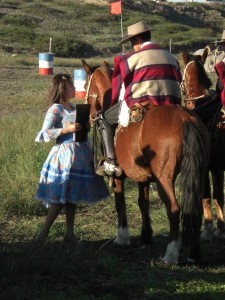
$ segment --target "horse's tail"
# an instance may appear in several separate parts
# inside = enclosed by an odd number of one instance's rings
[[[206,134],[206,130],[201,122],[196,119],[191,117],[191,120],[183,122],[183,157],[181,167],[181,179],[182,199],[183,197],[182,205],[183,243],[187,245],[192,245],[197,242],[196,239],[200,236],[200,232],[202,221],[202,203],[204,184],[205,173],[207,165],[208,155],[207,148],[208,150],[208,143]]]

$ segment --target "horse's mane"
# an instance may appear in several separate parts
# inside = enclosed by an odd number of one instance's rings
[[[198,56],[193,56],[193,59],[197,66],[198,76],[199,84],[205,88],[208,89],[212,86],[212,82],[210,78],[208,76],[205,70],[204,65],[201,60]]]
[[[104,71],[108,77],[111,77],[112,76],[112,72],[113,72],[108,63],[104,61],[101,65],[96,65],[92,67],[91,68],[91,73],[92,73],[97,69],[101,70],[99,71]]]

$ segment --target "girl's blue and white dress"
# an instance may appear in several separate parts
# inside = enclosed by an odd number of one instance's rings
[[[37,192],[35,198],[42,201],[46,205],[63,203],[67,202],[75,204],[78,203],[91,203],[110,198],[109,197],[109,192],[103,177],[96,174],[94,170],[93,160],[91,148],[89,141],[80,143],[75,141],[75,133],[60,135],[62,128],[66,127],[67,122],[75,123],[76,117],[76,106],[72,104],[73,109],[69,110],[60,104],[53,104],[48,110],[46,114],[42,129],[37,136],[35,140],[37,142],[48,142],[52,139],[56,139],[56,145],[53,146],[43,166]]]

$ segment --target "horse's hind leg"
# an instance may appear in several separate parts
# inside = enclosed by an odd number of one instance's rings
[[[216,207],[217,215],[217,228],[215,232],[214,231],[214,236],[218,238],[223,239],[225,238],[225,230],[224,215],[223,211],[224,205],[224,172],[222,171],[212,171],[213,191],[213,195],[214,203]]]
[[[122,180],[114,179],[114,185],[115,205],[118,217],[118,232],[117,236],[114,241],[114,245],[124,246],[129,245],[130,245],[130,236],[129,231],[127,225],[126,206],[124,192],[124,180]]]
[[[152,231],[150,218],[149,213],[150,206],[149,201],[149,182],[145,182],[147,183],[138,183],[139,191],[139,195],[138,202],[142,217],[142,230],[140,239],[141,243],[145,244],[149,244],[151,242],[152,234],[153,231]]]
[[[167,247],[166,253],[162,259],[165,263],[173,264],[178,262],[179,252],[179,224],[180,208],[175,197],[174,189],[174,185],[170,182],[169,182],[167,177],[163,181],[162,178],[158,184],[158,192],[161,199],[164,203],[167,211],[167,214],[170,226],[170,242]]]
[[[202,203],[203,207],[204,221],[204,228],[201,234],[201,240],[204,241],[211,242],[214,230],[213,219],[212,213],[211,188],[209,176],[209,172],[207,172],[205,179],[204,195]]]

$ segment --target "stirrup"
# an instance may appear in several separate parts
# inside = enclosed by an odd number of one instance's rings
[[[120,166],[116,165],[115,160],[109,159],[104,162],[105,171],[107,175],[111,176],[115,173],[116,176],[121,176],[122,174],[122,168],[121,170]]]
[[[105,171],[105,168],[104,163],[105,159],[103,156],[98,162],[98,163],[95,169],[95,173],[99,175],[100,176],[105,176],[107,175]]]
[[[100,176],[106,176],[107,175],[105,171],[105,167],[103,163],[102,165],[98,166],[96,170],[95,171],[96,174]]]

